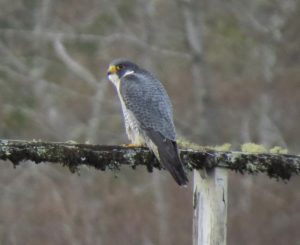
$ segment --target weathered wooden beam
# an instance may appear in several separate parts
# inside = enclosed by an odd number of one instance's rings
[[[227,215],[227,170],[219,168],[215,168],[208,171],[202,170],[194,170],[194,179],[193,202],[193,208],[194,212],[193,219],[193,245],[226,245]]]
[[[44,162],[59,163],[69,167],[70,170],[75,170],[81,165],[86,165],[94,167],[101,170],[112,169],[118,169],[123,165],[128,165],[134,168],[139,165],[144,165],[151,172],[153,168],[161,169],[161,167],[151,152],[146,148],[131,148],[120,146],[91,145],[87,144],[43,142],[39,141],[31,141],[9,140],[0,139],[0,159],[11,161],[15,166],[23,161],[30,160],[36,163]],[[251,174],[264,173],[273,178],[287,180],[292,176],[300,173],[300,156],[285,154],[271,154],[261,153],[261,154],[237,152],[202,151],[186,150],[181,150],[181,156],[188,170],[199,169],[211,169],[218,167],[229,169],[241,173],[247,173]]]

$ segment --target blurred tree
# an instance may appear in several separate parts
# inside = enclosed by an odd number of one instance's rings
[[[299,152],[299,130],[298,121],[300,113],[297,107],[300,99],[299,80],[299,22],[300,0],[210,1],[182,0],[151,1],[137,0],[122,1],[92,0],[83,1],[75,0],[58,1],[54,0],[1,0],[0,5],[0,128],[1,138],[42,139],[57,141],[74,140],[81,142],[87,141],[104,144],[116,144],[126,142],[120,111],[120,105],[112,88],[105,78],[107,64],[115,57],[127,57],[153,70],[155,74],[165,85],[173,102],[178,135],[201,144],[219,144],[230,142],[235,147],[245,141],[255,141],[271,146],[275,144],[285,145],[293,152]],[[63,169],[45,166],[35,167],[27,164],[15,170],[0,165],[0,186],[3,196],[0,202],[0,241],[4,244],[52,244],[111,244],[124,243],[125,236],[127,244],[191,244],[191,190],[179,190],[168,177],[157,175],[152,176],[140,170],[139,174],[124,169],[117,180],[110,175],[82,169],[81,176],[70,176]],[[295,180],[287,185],[272,182],[259,177],[238,177],[232,174],[229,189],[229,244],[297,244],[299,240],[298,229],[299,223],[297,208],[300,202],[300,198],[296,191],[299,180]]]

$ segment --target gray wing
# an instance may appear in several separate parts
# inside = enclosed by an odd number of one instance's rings
[[[180,185],[185,185],[188,183],[188,179],[184,171],[182,163],[178,154],[174,124],[173,125],[172,107],[168,95],[160,82],[152,77],[150,74],[132,74],[127,76],[121,80],[121,86],[120,91],[125,104],[128,110],[132,112],[140,125],[155,146],[153,149],[150,143],[149,146],[165,168],[169,171],[175,180]]]
[[[172,107],[170,100],[164,88],[160,82],[152,77],[150,74],[141,73],[139,74],[134,74],[128,75],[121,80],[121,84],[120,91],[123,99],[126,106],[134,115],[140,124],[143,129],[153,129],[158,132],[159,132],[165,137],[171,140],[176,140],[176,136],[175,129],[173,122]]]

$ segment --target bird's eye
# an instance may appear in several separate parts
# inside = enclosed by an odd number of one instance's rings
[[[124,65],[117,65],[117,70],[120,70],[124,68]]]

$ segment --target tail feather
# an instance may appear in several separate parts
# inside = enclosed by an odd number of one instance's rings
[[[178,185],[183,186],[187,185],[188,181],[188,179],[179,156],[176,142],[172,140],[168,139],[164,137],[158,132],[151,130],[147,131],[148,136],[157,148],[157,152],[155,149],[154,153],[158,158],[163,166],[164,167],[168,170]]]
[[[162,164],[171,174],[179,186],[180,185],[187,185],[188,181],[188,179],[185,172],[184,171],[183,166],[178,154],[177,150],[172,152],[174,153],[172,155],[167,152],[167,153],[163,150],[159,148],[158,150],[160,159]]]

